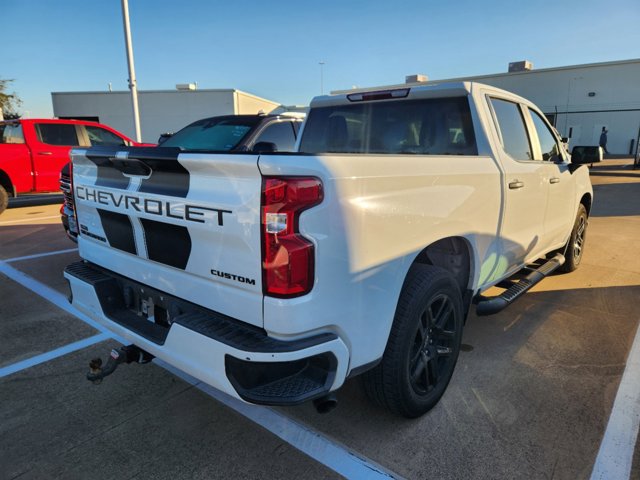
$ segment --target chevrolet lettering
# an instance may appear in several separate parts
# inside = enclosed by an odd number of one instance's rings
[[[188,204],[181,202],[160,201],[156,199],[140,197],[128,194],[113,193],[79,185],[75,189],[75,194],[78,200],[84,200],[107,206],[115,207],[153,215],[163,216],[176,219],[182,219],[193,222],[204,223],[210,218],[220,226],[224,226],[224,214],[232,214],[233,211]],[[213,212],[213,214],[206,213]]]

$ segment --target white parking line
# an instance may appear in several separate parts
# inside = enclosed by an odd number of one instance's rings
[[[79,311],[69,303],[66,297],[62,294],[7,264],[7,262],[16,261],[16,259],[11,259],[6,261],[0,261],[0,272],[16,282],[42,297],[59,308],[74,316],[85,323],[93,327],[102,333],[105,333],[123,343],[126,341],[117,337],[93,320]]]
[[[344,477],[351,479],[398,479],[403,477],[391,472],[369,459],[365,458],[308,427],[272,409],[242,402],[208,385],[201,382],[178,369],[156,358],[155,363],[194,386],[206,394],[261,426],[296,448]]]
[[[69,249],[41,253],[25,256],[20,257],[16,257],[3,261],[9,263],[20,261],[29,260],[50,256],[68,253],[74,252],[78,251],[78,248],[73,248]]]
[[[64,346],[53,350],[7,366],[0,368],[0,378],[4,377],[39,364],[43,363],[67,354],[87,347],[108,339],[110,338],[106,333],[101,333],[90,337]]]
[[[274,434],[308,456],[346,478],[389,479],[402,477],[395,473],[391,472],[369,459],[344,447],[310,428],[269,408],[255,405],[246,404],[227,395],[201,382],[181,371],[157,359],[153,362],[176,375],[218,401]],[[0,272],[60,308],[102,332],[81,342],[89,342],[98,337],[104,337],[100,341],[109,338],[113,338],[121,343],[126,343],[123,339],[113,335],[94,321],[71,306],[63,295],[11,266],[7,262],[14,262],[23,257],[0,261]],[[76,342],[56,350],[66,349],[80,342]],[[33,358],[43,357],[49,354],[44,354]],[[29,359],[19,363],[28,362],[33,359]]]
[[[5,225],[9,225],[13,224],[24,223],[33,222],[37,220],[45,220],[52,219],[57,218],[55,219],[60,219],[60,215],[54,215],[56,216],[34,217],[27,219],[15,220],[0,222],[0,226]]]
[[[640,376],[640,326],[636,331],[633,344],[628,356],[626,366],[616,396],[613,407],[591,476],[591,480],[624,479],[630,478],[634,452],[640,424]]]

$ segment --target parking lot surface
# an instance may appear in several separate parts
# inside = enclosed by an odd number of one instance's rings
[[[457,479],[461,478],[532,479],[621,478],[608,476],[635,450],[629,478],[640,479],[640,456],[635,436],[640,408],[639,400],[624,403],[626,378],[640,378],[640,365],[630,362],[640,315],[640,172],[629,169],[629,159],[606,161],[590,170],[595,193],[583,263],[575,273],[549,277],[507,310],[491,317],[468,316],[458,367],[442,400],[430,413],[417,420],[399,419],[369,404],[356,377],[338,392],[339,407],[328,415],[318,415],[310,404],[292,408],[253,407],[232,401],[159,364],[124,366],[96,387],[85,379],[89,359],[106,355],[117,343],[63,305],[67,291],[61,270],[79,258],[74,244],[65,237],[55,204],[14,205],[0,219],[0,478],[251,478],[376,478]],[[633,443],[611,449],[604,437],[630,432]],[[617,430],[611,426],[621,412],[626,421]]]

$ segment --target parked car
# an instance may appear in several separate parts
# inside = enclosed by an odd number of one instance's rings
[[[305,116],[301,113],[284,113],[271,115],[260,114],[250,115],[237,115],[219,116],[202,119],[192,123],[175,133],[163,133],[158,140],[163,147],[176,147],[183,151],[217,151],[242,152],[255,150],[262,151],[293,151],[299,129]],[[62,223],[69,238],[76,241],[78,232],[75,220],[71,214],[73,210],[73,197],[70,167],[65,167],[62,171],[60,177],[60,189],[63,193],[65,200],[61,210]]]
[[[184,151],[227,151],[231,152],[268,151],[290,152],[294,150],[299,129],[305,117],[304,113],[283,113],[279,114],[231,115],[206,118],[192,123],[175,133],[166,133],[161,135],[159,142],[163,147],[176,147]]]
[[[69,150],[74,146],[114,145],[129,146],[139,145],[124,135],[102,124],[84,121],[47,119],[20,119],[0,122],[0,214],[6,209],[9,197],[15,197],[21,194],[34,193],[57,192],[59,187],[59,177],[62,167],[69,162]]]
[[[471,82],[359,91],[314,98],[301,132],[297,154],[259,153],[258,145],[238,156],[218,151],[244,134],[233,125],[221,129],[220,136],[207,136],[208,121],[195,125],[190,151],[161,146],[155,149],[123,148],[139,165],[103,161],[125,153],[116,149],[73,150],[74,189],[81,240],[79,253],[83,260],[66,267],[73,306],[134,345],[112,353],[106,368],[93,361],[88,378],[98,382],[119,364],[156,357],[237,398],[257,404],[292,405],[313,399],[321,413],[335,406],[333,394],[349,378],[362,374],[366,392],[374,402],[406,418],[420,416],[437,404],[452,377],[460,349],[463,328],[470,308],[480,315],[498,313],[555,270],[574,271],[581,264],[593,194],[586,164],[600,159],[596,148],[585,148],[572,159],[542,112],[526,99],[499,89]],[[504,292],[490,298],[482,294],[495,285],[509,285]],[[96,163],[105,167],[93,175]]]

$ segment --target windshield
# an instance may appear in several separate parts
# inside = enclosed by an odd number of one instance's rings
[[[162,143],[162,147],[178,147],[184,150],[199,150],[228,151],[237,147],[247,135],[252,128],[261,120],[257,117],[240,117],[236,118],[230,117],[215,117],[197,121],[191,124],[179,131]]]

